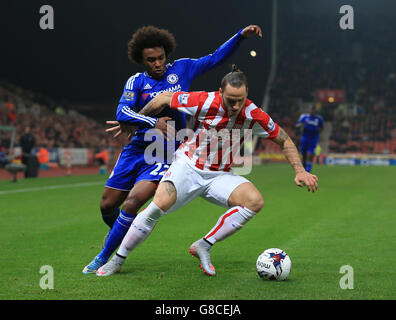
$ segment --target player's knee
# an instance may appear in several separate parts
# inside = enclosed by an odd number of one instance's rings
[[[165,212],[169,210],[176,201],[177,197],[177,191],[173,183],[169,181],[165,181],[159,184],[159,186],[153,200],[158,207]]]
[[[122,207],[123,210],[128,213],[137,213],[138,211],[144,204],[148,199],[142,199],[134,197],[130,197],[126,199]]]
[[[103,196],[100,203],[100,209],[103,215],[104,214],[107,212],[111,212],[118,207],[117,206],[114,202],[115,201],[111,201],[111,198]]]
[[[261,195],[259,194],[251,194],[253,195],[249,195],[246,200],[244,206],[256,213],[257,213],[262,209],[264,205],[264,201]]]
[[[236,206],[240,205],[245,207],[251,211],[258,213],[262,209],[264,205],[264,201],[260,193],[254,185],[250,183],[243,183],[234,190],[228,200],[229,207]]]

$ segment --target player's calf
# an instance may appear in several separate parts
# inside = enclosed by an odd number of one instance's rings
[[[154,196],[158,183],[157,181],[152,181],[142,180],[135,184],[135,185],[129,193],[122,206],[122,210],[130,214],[136,214],[140,209],[150,198]]]
[[[216,224],[206,236],[204,237],[209,243],[214,244],[218,241],[222,241],[233,234],[237,231],[241,229],[244,225],[256,215],[256,212],[242,206],[236,206],[231,208],[222,215],[218,220]]]
[[[103,221],[104,221],[111,229],[117,219],[120,212],[120,209],[118,208],[109,208],[111,209],[103,208],[101,207],[100,209]]]
[[[101,200],[100,205],[100,209],[103,220],[111,229],[117,219],[120,212],[119,208],[124,201],[129,192],[109,188],[105,188]]]
[[[127,257],[132,250],[133,250],[142,242],[149,236],[161,216],[165,214],[154,202],[151,202],[145,210],[138,214],[121,243],[120,247],[117,252],[120,256]]]

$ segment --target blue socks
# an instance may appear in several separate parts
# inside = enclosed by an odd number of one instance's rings
[[[305,166],[305,170],[308,172],[311,172],[312,166],[312,162],[306,162]]]
[[[112,254],[118,247],[120,245],[130,226],[137,215],[138,214],[129,214],[121,210],[121,211],[111,230],[107,240],[104,247],[98,256],[101,260],[106,261],[109,259]]]

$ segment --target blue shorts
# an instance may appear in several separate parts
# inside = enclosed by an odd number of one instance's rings
[[[147,164],[144,158],[144,150],[134,148],[129,145],[122,150],[115,166],[109,177],[105,186],[114,189],[125,191],[130,191],[136,183],[143,180],[154,181],[158,181],[162,178],[169,166],[169,165],[162,163]]]
[[[300,149],[302,154],[307,153],[315,154],[315,150],[318,143],[319,137],[313,138],[302,137],[300,144]]]

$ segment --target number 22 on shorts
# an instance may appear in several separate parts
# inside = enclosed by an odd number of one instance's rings
[[[151,170],[150,175],[159,175],[163,176],[169,167],[169,165],[164,164],[160,163],[156,163],[156,167],[152,172]]]

